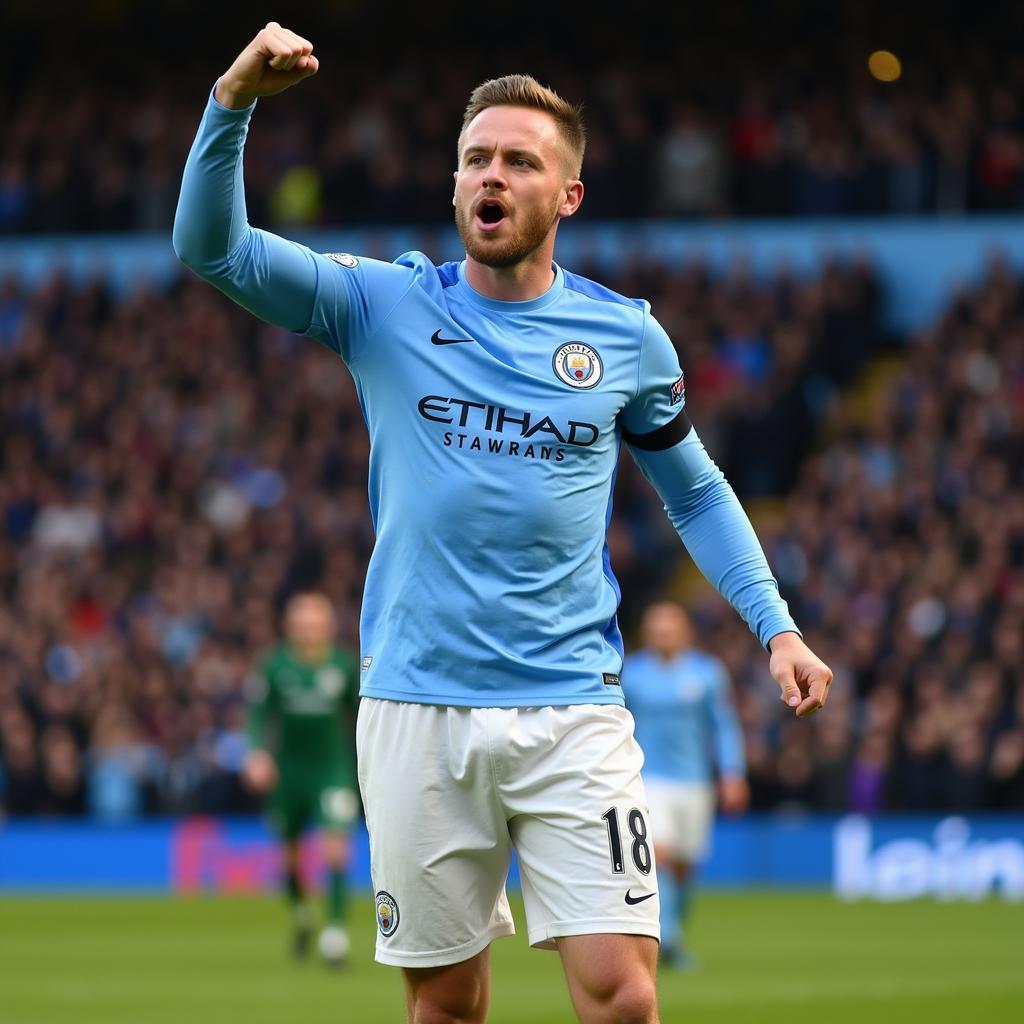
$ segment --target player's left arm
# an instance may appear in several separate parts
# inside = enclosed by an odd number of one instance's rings
[[[731,698],[729,678],[724,666],[716,661],[709,663],[708,709],[714,746],[716,766],[718,771],[718,797],[720,806],[726,814],[739,814],[745,810],[749,801],[749,789],[746,778],[746,766],[741,728]]]
[[[704,448],[686,414],[683,378],[672,343],[656,320],[648,315],[641,349],[637,393],[619,416],[624,438],[640,468],[662,498],[667,515],[701,572],[740,614],[763,645],[771,652],[770,671],[780,686],[782,700],[802,718],[823,706],[832,674],[830,669],[808,649],[783,599],[752,526],[730,485]]]

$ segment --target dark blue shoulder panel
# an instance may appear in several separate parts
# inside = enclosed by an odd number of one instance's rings
[[[435,267],[443,288],[453,287],[458,281],[458,262],[449,262]]]

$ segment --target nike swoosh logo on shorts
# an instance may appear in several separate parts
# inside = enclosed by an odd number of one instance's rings
[[[440,337],[440,330],[436,330],[431,337],[431,342],[435,345],[444,345],[462,343],[471,343],[474,339],[466,338],[444,338]]]
[[[624,897],[626,905],[633,905],[641,903],[653,897],[657,893],[655,892],[649,893],[644,895],[635,897],[631,896],[630,890],[628,890]]]

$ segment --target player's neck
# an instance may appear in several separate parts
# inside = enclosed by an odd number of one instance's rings
[[[312,665],[319,664],[327,660],[330,655],[332,648],[331,643],[319,645],[313,647],[307,646],[300,647],[295,645],[291,645],[291,651],[296,660],[303,664]]]
[[[535,299],[547,292],[555,280],[555,274],[552,264],[553,246],[546,245],[524,260],[510,267],[495,268],[480,263],[467,254],[465,269],[466,280],[473,289],[488,298],[500,301],[517,302]]]

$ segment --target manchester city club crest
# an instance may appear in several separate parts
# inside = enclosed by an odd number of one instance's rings
[[[393,934],[397,928],[399,921],[399,912],[397,901],[387,891],[381,890],[376,893],[375,899],[377,923],[382,936],[387,937]]]
[[[603,365],[600,357],[596,350],[582,342],[569,342],[558,348],[554,354],[552,363],[555,374],[563,382],[577,389],[590,389],[597,385],[603,376]]]

